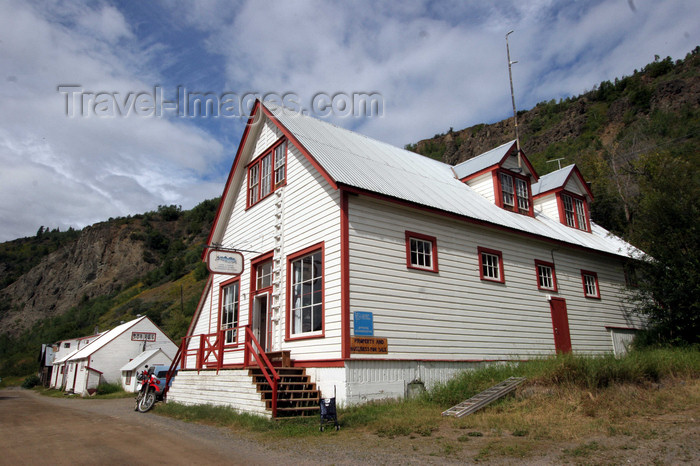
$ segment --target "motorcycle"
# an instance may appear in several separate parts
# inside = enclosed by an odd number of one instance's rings
[[[160,382],[154,375],[154,367],[145,366],[146,370],[137,374],[137,379],[141,385],[136,398],[136,405],[135,410],[144,413],[151,409],[158,398],[162,397],[162,391],[159,386]]]

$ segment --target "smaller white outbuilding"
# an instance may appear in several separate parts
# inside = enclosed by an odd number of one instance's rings
[[[93,393],[100,383],[121,383],[121,369],[124,365],[144,352],[149,350],[160,349],[170,358],[174,357],[177,347],[151,320],[144,316],[120,325],[102,334],[87,345],[68,357],[65,363],[63,386],[65,391],[83,395]]]
[[[130,392],[137,392],[137,384],[136,375],[140,372],[144,370],[146,365],[150,366],[159,365],[169,366],[172,361],[172,357],[165,353],[161,348],[144,351],[121,368],[121,384],[125,391]]]

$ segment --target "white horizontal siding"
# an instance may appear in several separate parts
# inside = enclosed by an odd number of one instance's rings
[[[430,214],[419,213],[406,208],[361,196],[350,198],[350,291],[351,311],[373,311],[375,336],[388,337],[389,358],[469,360],[519,358],[554,352],[551,317],[547,293],[538,290],[534,259],[554,262],[560,292],[548,294],[566,298],[573,347],[575,351],[590,352],[612,351],[611,340],[604,326],[633,326],[635,321],[621,311],[623,275],[621,265],[606,256],[578,251]],[[406,269],[405,230],[437,237],[439,274]],[[477,250],[479,246],[499,250],[503,253],[505,284],[481,281],[479,277]],[[583,298],[580,269],[597,271],[603,300]],[[353,358],[368,358],[365,354]]]
[[[466,183],[479,194],[483,197],[494,203],[495,203],[495,198],[493,178],[491,172],[488,172],[472,179]]]
[[[265,409],[265,406],[247,369],[239,370],[205,371],[180,371],[174,379],[167,396],[167,402],[174,402],[187,405],[206,404],[231,407],[240,412],[270,417],[271,413]]]
[[[559,220],[559,212],[556,197],[554,193],[542,197],[535,200],[534,208],[536,212],[539,212],[552,219]]]
[[[240,301],[239,324],[246,325],[250,323],[251,260],[274,250],[275,246],[276,203],[280,195],[283,202],[282,226],[283,236],[280,265],[281,286],[272,293],[279,292],[280,302],[279,312],[272,311],[273,349],[291,350],[293,360],[340,358],[340,226],[339,193],[331,188],[325,180],[293,144],[289,141],[287,160],[287,185],[246,210],[247,194],[247,161],[242,161],[238,169],[246,171],[243,182],[235,195],[232,212],[223,237],[223,247],[252,251],[244,253],[245,260],[244,271],[240,278]],[[300,341],[285,341],[287,256],[319,243],[324,243],[325,338]],[[211,291],[205,298],[200,315],[194,327],[193,334],[216,332],[219,327],[219,297],[221,284],[233,277],[214,273]],[[250,160],[260,155],[283,135],[274,125],[266,122],[254,144],[254,149]],[[237,361],[238,356],[228,356],[227,362]],[[191,341],[190,349],[198,347],[198,341]],[[190,357],[187,366],[194,364],[194,358]]]

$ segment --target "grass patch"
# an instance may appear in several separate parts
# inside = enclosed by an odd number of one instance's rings
[[[21,386],[28,376],[4,376],[0,382],[0,388],[17,387]]]
[[[158,403],[155,408],[156,413],[189,422],[197,422],[205,424],[225,427],[254,432],[262,432],[282,437],[294,437],[313,434],[323,435],[319,430],[319,421],[318,417],[283,419],[277,421],[250,414],[240,413],[231,408],[227,407],[208,405],[184,405],[177,403]]]
[[[416,445],[439,445],[440,449],[430,454],[442,456],[457,456],[463,459],[481,460],[492,457],[527,458],[556,442],[582,444],[565,452],[568,458],[579,458],[592,453],[597,444],[581,443],[583,439],[620,436],[628,437],[630,445],[659,437],[652,420],[654,416],[687,410],[689,406],[700,406],[700,352],[687,350],[657,350],[632,353],[620,359],[609,356],[593,357],[568,355],[541,359],[519,364],[501,364],[463,373],[414,400],[372,402],[339,410],[340,431],[319,432],[318,416],[286,420],[274,420],[238,413],[232,409],[205,405],[187,406],[171,403],[157,405],[154,412],[183,420],[227,427],[238,431],[263,434],[260,438],[305,438],[314,442],[327,442],[336,437],[340,439],[374,438],[380,444],[387,442]],[[516,392],[471,415],[459,419],[442,417],[440,412],[511,376],[526,376],[527,380]]]

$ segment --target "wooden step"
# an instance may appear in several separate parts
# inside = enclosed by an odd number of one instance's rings
[[[320,395],[315,383],[311,382],[310,377],[306,373],[304,368],[276,367],[279,377],[277,395],[277,417],[307,416],[317,414],[320,408],[318,404]],[[272,389],[260,368],[249,368],[249,373],[263,402],[268,410],[272,410]]]

